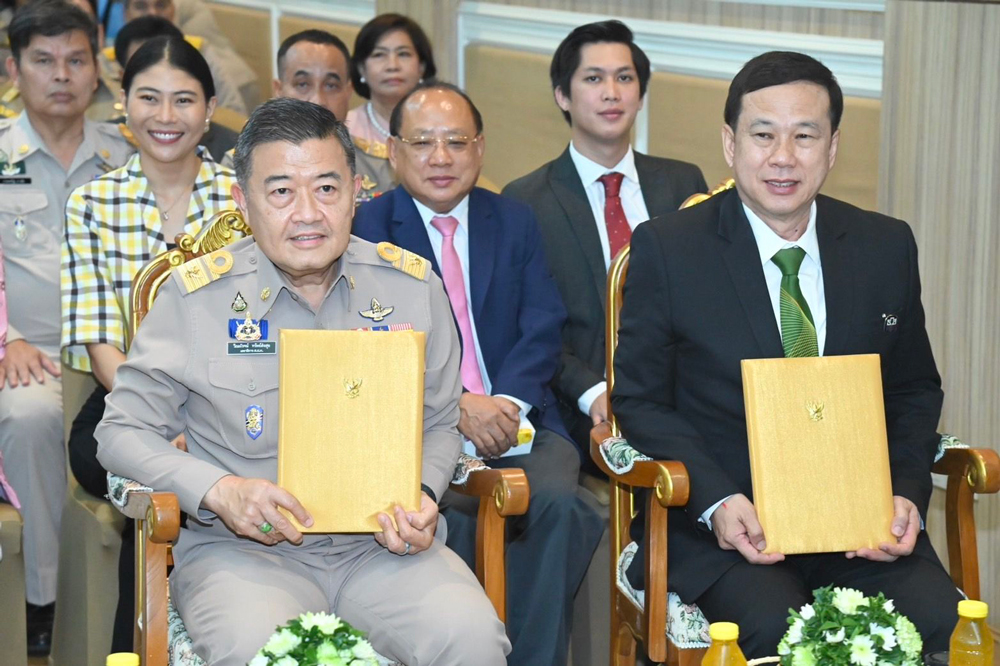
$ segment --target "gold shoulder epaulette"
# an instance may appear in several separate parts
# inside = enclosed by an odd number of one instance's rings
[[[11,84],[5,92],[0,97],[0,103],[8,104],[18,98],[20,94],[19,88]]]
[[[419,255],[399,247],[389,242],[380,242],[377,246],[378,256],[395,268],[419,280],[425,281],[430,271],[430,262]]]
[[[2,104],[0,104],[0,117],[8,118],[12,118],[17,117],[18,113]]]
[[[132,132],[125,123],[118,123],[118,129],[122,137],[134,148],[138,149],[139,145],[137,140]]]
[[[205,41],[201,37],[192,35],[185,35],[184,39],[190,44],[200,51]]]
[[[352,141],[357,149],[368,155],[381,159],[388,159],[388,149],[386,144],[380,143],[357,137],[352,137]]]
[[[231,253],[225,250],[218,250],[209,254],[195,258],[174,269],[184,288],[187,295],[218,279],[232,269],[234,261]]]

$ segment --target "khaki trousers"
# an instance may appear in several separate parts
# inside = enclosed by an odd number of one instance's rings
[[[27,602],[37,605],[44,605],[55,601],[58,557],[58,540],[60,521],[67,490],[62,393],[62,385],[59,378],[46,374],[44,385],[32,379],[30,385],[11,388],[6,383],[0,393],[0,451],[3,455],[6,474],[22,505],[26,593]]]
[[[396,556],[378,545],[369,534],[344,540],[339,535],[329,547],[312,546],[272,548],[244,540],[226,539],[203,543],[184,550],[170,579],[172,597],[190,635],[196,653],[213,666],[244,666],[278,627],[303,612],[331,611],[366,634],[377,652],[409,666],[502,666],[511,648],[503,626],[471,570],[437,539],[429,550],[412,556]]]

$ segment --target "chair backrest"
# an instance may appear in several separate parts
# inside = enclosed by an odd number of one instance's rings
[[[629,264],[630,246],[626,245],[613,260],[609,269],[607,281],[606,347],[606,368],[607,388],[609,396],[614,386],[614,356],[618,338],[618,330],[620,322],[620,312],[623,301],[623,292]],[[735,180],[728,178],[708,193],[696,193],[687,198],[679,208],[684,209],[699,204],[715,195],[735,187]],[[613,435],[617,437],[622,435],[609,402],[608,411]]]
[[[197,238],[185,233],[179,234],[176,238],[177,248],[156,256],[138,272],[133,282],[130,297],[131,303],[130,342],[139,325],[150,309],[160,287],[167,279],[171,270],[197,257],[220,249],[244,236],[252,235],[251,231],[240,213],[236,211],[223,211],[213,218]]]

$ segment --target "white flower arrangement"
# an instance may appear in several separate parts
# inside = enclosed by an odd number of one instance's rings
[[[370,643],[364,639],[364,634],[332,614],[322,613],[305,613],[276,630],[247,666],[378,666],[376,654]]]
[[[915,627],[909,619],[896,611],[893,602],[880,593],[874,597],[867,597],[860,591],[848,588],[834,588],[830,586],[814,590],[814,603],[803,606],[799,611],[791,610],[788,620],[790,626],[777,649],[783,666],[917,666],[921,663],[922,641]]]

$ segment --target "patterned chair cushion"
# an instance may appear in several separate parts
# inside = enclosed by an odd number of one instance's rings
[[[680,649],[705,648],[710,645],[709,623],[698,607],[692,604],[684,604],[676,593],[668,592],[668,617],[666,631],[669,640]],[[610,468],[618,474],[624,474],[631,470],[636,461],[652,460],[634,449],[623,438],[611,437],[601,443],[600,450],[602,457]],[[644,607],[644,591],[635,589],[631,584],[625,574],[640,546],[633,542],[625,546],[617,563],[616,582],[618,589],[641,611]],[[953,435],[942,434],[935,460],[940,460],[949,448],[970,448]]]
[[[168,597],[168,665],[173,666],[205,666],[205,661],[195,653],[192,643],[181,618],[170,599]],[[130,479],[109,473],[108,477],[109,499],[120,511],[127,505],[129,496],[133,493],[153,492],[153,489]],[[483,461],[463,453],[457,461],[452,483],[456,485],[464,485],[472,473],[489,468]],[[403,666],[377,654],[380,666]]]

